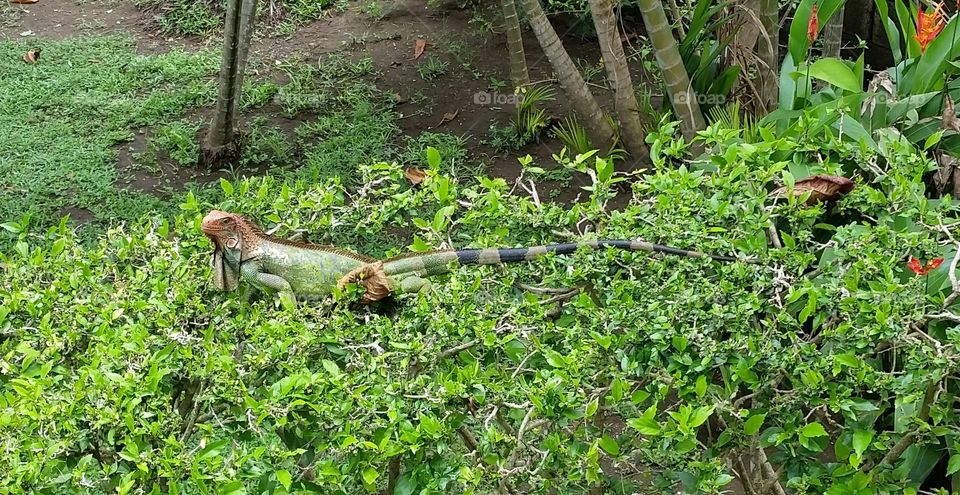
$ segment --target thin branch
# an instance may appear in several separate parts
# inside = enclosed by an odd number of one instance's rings
[[[184,445],[193,432],[195,423],[198,416],[201,403],[199,397],[203,389],[203,385],[201,383],[198,387],[197,391],[193,396],[194,404],[186,424],[185,424],[181,434],[180,441]]]
[[[455,355],[461,352],[472,348],[476,346],[479,342],[478,340],[472,340],[465,343],[455,347],[446,350],[438,354],[436,358],[438,362]]]
[[[387,495],[395,493],[396,484],[400,474],[401,466],[401,461],[399,456],[391,458],[388,465],[388,483],[386,493]]]
[[[516,282],[516,286],[524,290],[537,294],[561,294],[566,293],[572,290],[571,288],[562,288],[540,287],[520,282]]]

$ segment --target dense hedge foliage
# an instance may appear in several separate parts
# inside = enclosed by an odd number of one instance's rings
[[[666,126],[651,138],[657,170],[643,177],[621,177],[603,161],[581,160],[596,180],[583,201],[570,207],[540,202],[504,180],[481,178],[465,186],[432,171],[423,188],[409,187],[400,165],[380,163],[359,168],[365,186],[348,190],[335,179],[322,184],[280,183],[267,177],[223,184],[224,197],[213,206],[188,197],[182,217],[115,226],[95,248],[81,247],[64,224],[47,232],[22,232],[16,247],[0,257],[4,282],[0,289],[0,493],[362,493],[388,489],[395,493],[630,493],[662,490],[715,494],[736,479],[757,489],[775,481],[795,493],[896,493],[925,479],[941,457],[956,470],[956,345],[960,339],[947,304],[956,247],[947,237],[957,213],[952,201],[925,199],[921,177],[932,165],[892,133],[882,137],[878,156],[821,133],[775,138],[768,134],[713,128],[704,134],[710,160],[681,164],[687,147]],[[764,263],[752,265],[619,252],[585,252],[504,267],[464,268],[435,281],[433,291],[376,307],[358,307],[345,298],[287,311],[269,299],[246,304],[213,290],[207,263],[211,247],[197,230],[200,217],[212,206],[253,216],[282,236],[302,231],[310,240],[395,238],[397,226],[415,229],[412,247],[527,245],[578,237],[635,238],[712,252],[759,256]],[[856,177],[859,187],[835,205],[802,207],[797,199],[775,203],[768,191],[816,171]],[[923,278],[906,268],[909,255],[948,260]],[[626,186],[633,200],[619,212],[604,207],[614,188]],[[768,248],[768,226],[775,221],[783,248]],[[384,244],[381,256],[408,249]],[[573,294],[543,288],[579,288]]]

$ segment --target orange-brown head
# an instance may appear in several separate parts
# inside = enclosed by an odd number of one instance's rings
[[[214,271],[214,283],[219,289],[227,291],[235,290],[239,281],[239,266],[246,259],[248,254],[255,246],[258,227],[242,216],[218,210],[212,210],[202,219],[201,230],[214,244],[215,250],[210,264]]]
[[[240,248],[242,231],[241,230],[242,218],[234,214],[217,210],[211,210],[203,219],[201,225],[201,231],[216,244],[216,248],[234,250]]]

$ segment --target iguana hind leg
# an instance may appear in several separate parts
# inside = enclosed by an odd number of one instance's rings
[[[409,276],[400,280],[398,292],[407,293],[418,293],[416,292],[424,293],[430,290],[431,286],[431,282],[429,280],[415,276]]]

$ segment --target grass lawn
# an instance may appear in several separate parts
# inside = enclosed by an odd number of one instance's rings
[[[0,96],[0,221],[10,228],[0,232],[8,241],[21,224],[41,228],[56,222],[67,213],[90,221],[81,228],[90,239],[105,226],[147,215],[167,215],[177,209],[185,188],[214,201],[220,189],[178,177],[167,187],[152,176],[164,167],[170,175],[190,176],[197,172],[193,163],[198,151],[198,132],[204,122],[197,114],[213,105],[216,91],[215,81],[219,57],[216,49],[192,53],[176,50],[153,56],[136,55],[132,39],[121,36],[43,42],[40,61],[32,66],[22,61],[22,55],[34,46],[23,42],[0,42],[0,83],[5,89]],[[401,139],[391,96],[380,91],[369,81],[374,70],[368,59],[352,60],[338,54],[314,64],[286,61],[278,67],[286,83],[278,84],[261,75],[248,76],[243,105],[246,121],[245,160],[228,176],[264,170],[293,179],[320,180],[334,176],[356,186],[358,163],[397,160],[417,165],[427,144],[439,148],[465,172],[462,140],[441,133]],[[144,131],[144,139],[122,171],[118,169],[119,150],[132,146],[136,133]],[[140,175],[138,183],[148,182],[155,194],[127,188],[123,179],[129,174]]]
[[[32,45],[21,42],[0,42],[0,84],[4,89],[0,96],[0,217],[8,222],[29,214],[41,224],[48,224],[70,209],[84,209],[100,220],[135,218],[147,212],[165,209],[164,201],[149,194],[120,190],[114,185],[118,178],[116,145],[133,139],[136,128],[164,125],[179,119],[188,108],[212,104],[215,93],[214,76],[219,58],[212,52],[187,53],[176,50],[157,56],[135,55],[132,39],[119,37],[75,39],[57,42],[45,41],[39,62],[31,66],[20,58]]]

